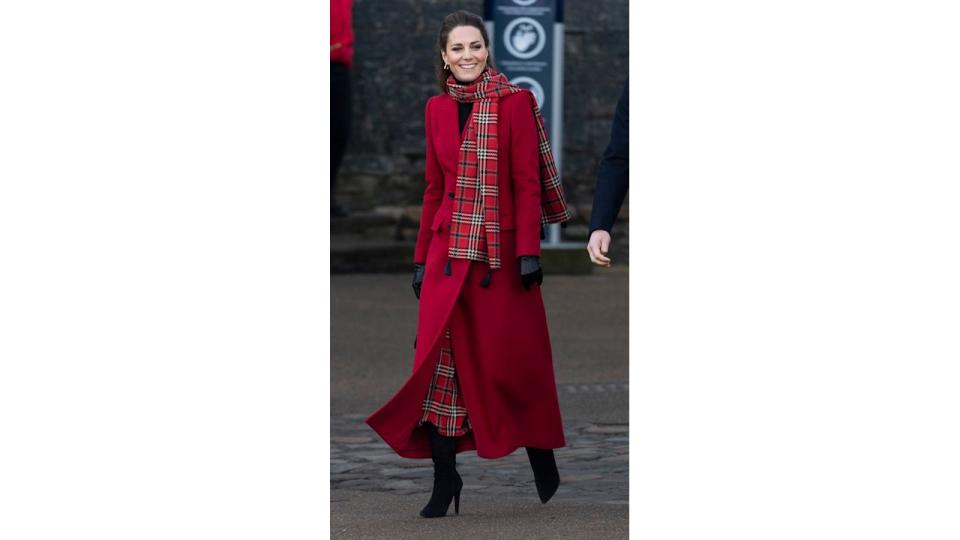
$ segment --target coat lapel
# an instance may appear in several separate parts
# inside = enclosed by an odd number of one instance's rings
[[[445,95],[440,102],[437,113],[436,125],[438,132],[438,136],[434,137],[435,146],[444,172],[455,178],[457,174],[461,136],[459,130],[457,102]]]

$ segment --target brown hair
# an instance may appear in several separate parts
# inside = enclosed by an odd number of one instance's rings
[[[442,94],[447,94],[447,78],[450,73],[444,69],[444,62],[441,53],[445,50],[450,32],[458,26],[470,26],[478,28],[488,52],[486,64],[487,68],[496,69],[490,51],[490,41],[482,18],[478,15],[463,10],[459,10],[446,16],[443,20],[440,29],[437,42],[436,61],[436,75],[439,89]]]

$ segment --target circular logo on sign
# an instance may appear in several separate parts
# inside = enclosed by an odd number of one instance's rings
[[[542,85],[534,79],[526,76],[522,76],[511,79],[512,83],[527,89],[532,92],[537,102],[538,107],[542,108],[545,97],[545,93]]]
[[[538,0],[513,0],[514,3],[521,6],[528,6],[536,2]]]
[[[510,22],[504,29],[504,44],[511,55],[521,59],[528,59],[534,57],[542,51],[546,43],[546,32],[540,23],[530,17],[521,17]]]

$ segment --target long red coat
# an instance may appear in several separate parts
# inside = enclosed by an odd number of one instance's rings
[[[537,133],[533,109],[533,96],[528,92],[518,92],[501,98],[498,121],[498,166],[502,267],[493,273],[488,288],[479,286],[490,268],[486,263],[450,258],[452,275],[444,275],[460,143],[457,102],[445,94],[431,98],[426,105],[426,186],[414,260],[426,264],[420,300],[413,373],[397,393],[365,421],[402,457],[425,458],[432,456],[426,431],[417,424],[439,354],[439,340],[445,328],[450,327],[457,377],[473,430],[458,439],[457,452],[475,449],[480,457],[497,459],[524,446],[548,449],[565,446],[544,307],[539,286],[526,290],[521,286],[517,256],[540,254],[540,188]]]

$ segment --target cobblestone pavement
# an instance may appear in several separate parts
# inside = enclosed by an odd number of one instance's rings
[[[627,538],[629,524],[628,473],[629,400],[627,354],[628,339],[627,310],[628,272],[624,268],[582,276],[551,275],[543,292],[547,309],[560,406],[568,446],[555,451],[562,484],[547,505],[540,504],[525,451],[521,449],[508,456],[492,460],[479,458],[474,451],[458,454],[458,469],[464,481],[461,513],[453,519],[425,520],[418,515],[432,489],[432,465],[429,459],[399,458],[362,420],[390,398],[410,375],[417,310],[407,275],[338,275],[331,277],[331,536],[338,539],[473,538],[535,539],[580,538]]]
[[[365,415],[348,414],[331,418],[331,498],[336,503],[337,490],[391,492],[400,495],[421,495],[428,498],[432,484],[432,464],[427,459],[408,459],[397,456],[364,422]],[[561,485],[552,501],[628,504],[628,424],[565,423],[566,447],[555,452],[561,477]],[[538,501],[526,453],[521,449],[508,456],[493,460],[479,458],[474,452],[458,453],[458,470],[464,481],[464,497],[472,493],[489,496],[508,496]]]

